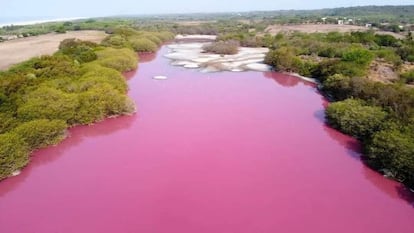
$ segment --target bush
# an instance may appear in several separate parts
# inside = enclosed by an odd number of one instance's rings
[[[274,50],[269,51],[265,58],[265,63],[272,66],[273,67],[277,70],[279,71],[298,72],[302,66],[302,62],[299,57],[296,56],[293,48],[287,47],[281,47],[281,48]]]
[[[6,113],[0,112],[0,134],[1,134],[5,133],[14,128],[19,124],[19,121],[10,114]]]
[[[202,49],[203,49],[204,52],[224,55],[228,54],[227,55],[237,54],[238,52],[239,42],[234,40],[230,40],[228,41],[224,41],[212,42],[214,43],[204,45]]]
[[[119,72],[113,69],[104,67],[100,65],[96,64],[87,64],[81,69],[82,75],[77,81],[77,92],[83,92],[89,90],[89,89],[104,83],[110,84],[113,88],[117,90],[121,93],[126,93],[128,88],[126,81],[123,75]]]
[[[73,39],[66,39],[61,42],[59,46],[59,50],[64,54],[67,55],[81,63],[89,62],[97,59],[97,56],[93,49],[97,47],[97,44],[96,44],[92,42],[82,41],[77,39],[71,38]]]
[[[391,35],[384,35],[376,34],[375,36],[375,40],[374,40],[378,45],[383,46],[390,46],[394,47],[398,45],[398,39]]]
[[[78,105],[78,101],[75,95],[65,93],[59,90],[54,89],[47,87],[39,87],[39,88],[31,92],[24,97],[24,103],[20,105],[17,111],[18,118],[27,121],[38,119],[58,119],[63,120],[69,123],[73,121],[76,111],[75,111]]]
[[[137,65],[138,59],[137,55],[131,50],[126,48],[121,49],[107,48],[106,49],[99,51],[97,51],[98,60],[96,62],[101,65],[105,67],[114,69],[121,72],[129,71],[135,69],[136,69]]]
[[[375,168],[384,172],[388,175],[401,181],[413,189],[414,187],[414,138],[412,130],[407,129],[402,131],[398,129],[393,128],[387,129],[374,134],[372,139],[366,146],[366,150],[367,152],[366,157],[368,164]]]
[[[130,43],[135,52],[156,52],[158,47],[157,44],[150,40],[145,38],[136,38],[138,39],[134,39],[130,40]]]
[[[80,94],[79,99],[79,107],[76,112],[77,112],[76,118],[78,123],[85,124],[89,124],[98,121],[103,120],[107,116],[126,114],[134,112],[135,108],[131,100],[127,96],[122,94],[114,89],[108,84],[101,84],[101,85],[94,87],[85,92]]]
[[[400,80],[401,80],[405,83],[409,84],[414,83],[414,69],[412,70],[411,70],[401,74],[400,76]]]
[[[361,65],[367,65],[371,62],[374,57],[372,53],[369,51],[365,49],[359,48],[355,48],[344,52],[343,56],[342,54],[342,59],[343,61],[355,63]]]
[[[111,35],[107,37],[102,41],[102,45],[107,46],[109,46],[115,48],[123,48],[128,46],[128,43],[126,39],[120,35]]]
[[[6,178],[14,172],[26,166],[29,161],[29,149],[27,145],[22,138],[15,134],[10,133],[0,135],[0,180]]]
[[[156,44],[157,47],[161,45],[163,43],[162,40],[155,35],[151,33],[148,33],[147,35],[146,33],[143,39],[147,39]]]
[[[336,100],[343,100],[349,97],[352,88],[351,83],[351,78],[348,77],[341,74],[334,74],[336,75],[329,76],[323,83],[322,90],[329,94],[332,97]]]
[[[359,100],[353,99],[349,99],[331,104],[326,108],[326,117],[329,124],[333,127],[345,133],[358,138],[364,140],[368,138],[375,132],[379,130],[381,126],[387,115],[380,107],[368,106],[363,102]]]
[[[60,120],[53,120],[39,119],[41,120],[36,120],[28,122],[23,123],[13,130],[14,133],[22,138],[29,147],[32,150],[44,147],[49,145],[53,145],[58,143],[65,138],[65,136],[67,125],[64,121]]]

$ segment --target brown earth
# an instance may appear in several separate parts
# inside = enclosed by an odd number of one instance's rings
[[[398,74],[394,69],[392,64],[390,64],[383,62],[379,61],[375,61],[371,63],[370,68],[368,75],[368,78],[374,81],[385,83],[390,83],[399,79],[399,75]]]
[[[71,31],[64,34],[57,34],[53,33],[49,34],[31,37],[17,39],[0,43],[0,70],[4,70],[8,68],[12,65],[29,59],[33,57],[44,55],[52,54],[58,50],[59,43],[64,39],[73,38],[95,42],[100,43],[106,36],[105,32],[101,31]]]

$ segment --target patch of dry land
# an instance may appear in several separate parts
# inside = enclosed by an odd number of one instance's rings
[[[318,33],[339,32],[344,33],[348,32],[359,31],[365,31],[373,29],[371,28],[353,25],[325,24],[299,24],[297,25],[274,25],[268,26],[265,30],[265,32],[270,34],[275,35],[281,32],[284,33],[294,32],[313,33]],[[386,34],[391,35],[399,39],[404,38],[404,36],[393,32],[376,31],[376,33],[381,34]]]
[[[188,68],[199,69],[203,72],[208,72],[231,71],[235,72],[248,71],[266,71],[271,70],[269,66],[263,63],[265,55],[268,51],[268,48],[254,48],[240,47],[238,53],[233,55],[222,55],[209,53],[205,53],[202,48],[206,43],[176,43],[168,46],[170,52],[164,56],[172,60],[172,65],[181,66]],[[202,35],[196,36],[192,34],[191,39],[197,38],[202,39],[206,37]],[[186,36],[178,35],[177,38],[183,39]],[[208,39],[213,39],[210,35]]]
[[[17,39],[0,43],[0,70],[4,70],[8,68],[12,65],[29,59],[33,57],[52,54],[57,51],[59,45],[62,40],[70,38],[74,38],[100,43],[106,36],[105,32],[101,31],[72,31],[62,34],[58,34],[54,33],[43,35],[31,37]]]

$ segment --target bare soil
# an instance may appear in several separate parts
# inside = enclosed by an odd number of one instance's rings
[[[370,66],[370,70],[368,76],[368,78],[374,81],[385,83],[390,83],[394,81],[399,79],[399,76],[397,72],[393,69],[393,65],[384,62],[378,61],[373,61]]]
[[[102,31],[72,31],[64,34],[58,34],[54,33],[43,35],[31,37],[17,39],[0,43],[0,70],[4,70],[8,68],[12,65],[29,59],[33,57],[52,54],[57,51],[59,45],[62,40],[70,38],[75,38],[99,43],[105,38],[106,34]]]

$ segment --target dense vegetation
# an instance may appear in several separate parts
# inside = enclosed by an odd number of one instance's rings
[[[266,40],[268,48],[272,48],[267,55],[265,61],[277,70],[294,72],[317,79],[320,83],[320,88],[331,100],[338,101],[329,105],[326,111],[327,121],[331,126],[359,139],[364,147],[364,161],[373,168],[414,188],[414,89],[404,84],[412,82],[412,70],[401,72],[399,80],[383,82],[375,81],[367,78],[373,62],[384,64],[392,67],[396,72],[411,64],[414,53],[414,43],[412,39],[399,40],[387,35],[376,35],[371,32],[353,32],[349,33],[307,34],[295,33],[290,35],[280,34]]]
[[[209,53],[213,53],[223,55],[229,55],[236,54],[238,53],[239,43],[238,41],[232,40],[229,40],[225,41],[219,41],[204,45],[203,47],[203,51]]]
[[[120,28],[114,34],[109,36],[102,45],[73,39],[68,39],[61,42],[58,52],[51,56],[41,56],[16,65],[5,71],[0,73],[0,180],[5,178],[15,171],[25,166],[29,161],[29,155],[31,151],[60,142],[66,135],[66,129],[71,126],[82,124],[89,124],[100,121],[109,116],[129,114],[135,111],[135,105],[126,94],[127,90],[127,85],[122,73],[136,68],[138,60],[137,55],[131,48],[129,41],[150,38],[156,45],[148,51],[153,51],[157,46],[171,37],[170,33],[155,33],[140,32],[126,28]],[[125,43],[119,45],[107,42],[116,36],[125,39]]]

